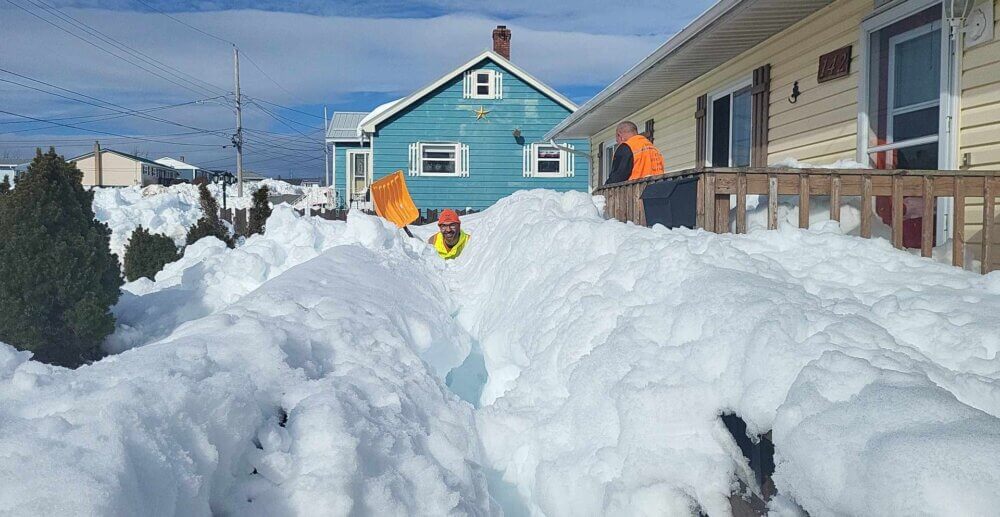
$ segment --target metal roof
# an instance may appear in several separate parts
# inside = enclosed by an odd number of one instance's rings
[[[703,75],[819,10],[830,4],[834,0],[720,0],[652,53],[548,132],[544,139],[587,138],[620,121],[693,80]]]
[[[358,140],[357,130],[359,124],[369,112],[339,112],[334,112],[330,121],[326,137],[329,140]]]

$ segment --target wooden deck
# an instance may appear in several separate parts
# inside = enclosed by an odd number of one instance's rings
[[[747,233],[747,195],[766,195],[768,200],[768,229],[777,229],[778,195],[799,195],[799,228],[809,228],[809,200],[815,196],[830,198],[830,219],[840,221],[841,198],[847,196],[861,197],[860,236],[871,238],[872,219],[875,215],[873,195],[892,198],[891,241],[898,248],[903,248],[903,197],[922,197],[924,213],[934,213],[937,197],[954,198],[953,223],[954,232],[952,258],[953,265],[964,268],[966,241],[965,230],[966,198],[984,198],[981,247],[982,273],[988,272],[995,259],[993,253],[996,213],[995,199],[1000,193],[1000,171],[885,170],[871,169],[712,168],[685,170],[639,180],[603,186],[594,190],[594,195],[603,195],[606,200],[606,214],[614,219],[646,225],[641,196],[647,185],[677,178],[698,177],[697,227],[720,233],[730,231],[731,195],[736,197],[736,233]],[[934,239],[933,224],[923,224],[920,247],[922,256],[931,257]]]

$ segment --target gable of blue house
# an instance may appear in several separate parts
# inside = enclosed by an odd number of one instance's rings
[[[532,144],[544,144],[542,136],[571,113],[571,109],[526,81],[494,59],[488,56],[464,69],[454,77],[377,124],[371,139],[374,180],[398,170],[406,172],[408,189],[420,209],[456,208],[480,210],[519,190],[540,188],[563,191],[588,189],[589,152],[587,140],[572,140],[556,143],[584,154],[560,151],[562,174],[538,174],[530,153],[536,152]],[[445,143],[460,144],[455,148],[462,172],[452,175],[426,175],[419,163],[422,143]],[[492,70],[502,75],[502,98],[494,99],[465,98],[465,72],[471,70]],[[550,153],[555,150],[543,145]]]

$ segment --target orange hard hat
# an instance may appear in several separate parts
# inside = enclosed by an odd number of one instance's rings
[[[445,224],[460,223],[460,219],[456,211],[452,209],[446,209],[441,212],[438,220],[438,224]]]

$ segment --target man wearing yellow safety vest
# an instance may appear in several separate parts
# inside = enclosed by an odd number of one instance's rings
[[[606,184],[635,180],[643,177],[659,175],[664,173],[664,163],[662,155],[649,139],[639,133],[636,125],[628,120],[619,124],[616,129],[616,140],[617,144]]]
[[[461,230],[461,223],[458,215],[453,209],[446,209],[439,215],[438,225],[440,231],[429,238],[428,243],[434,246],[439,255],[446,260],[454,259],[460,255],[469,239],[469,234]]]

